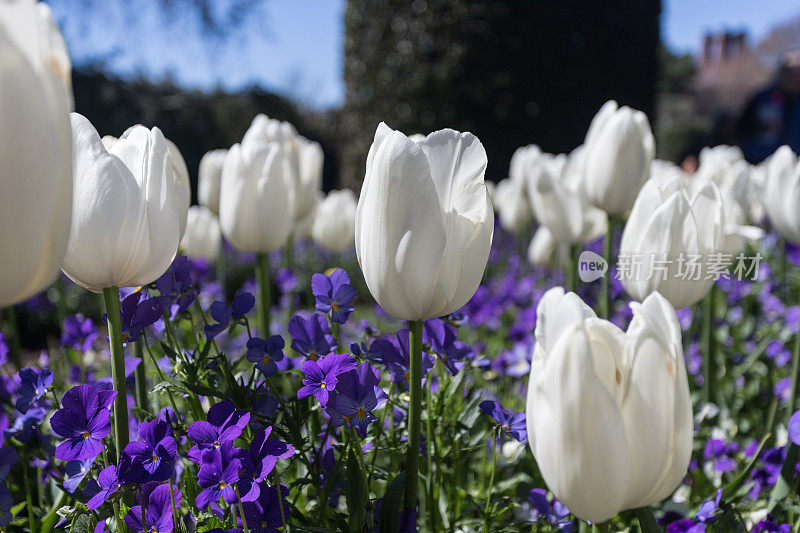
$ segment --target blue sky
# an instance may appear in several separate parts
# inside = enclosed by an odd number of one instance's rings
[[[73,60],[79,64],[89,59],[102,59],[114,71],[122,75],[141,74],[156,78],[169,75],[185,86],[204,88],[220,87],[234,89],[254,83],[293,97],[311,107],[320,109],[340,104],[345,96],[342,74],[343,19],[345,0],[265,0],[263,7],[247,14],[245,24],[235,36],[218,44],[206,43],[194,22],[164,23],[154,0],[136,0],[137,12],[118,10],[118,2],[96,2],[91,9],[75,13],[76,3],[62,0],[48,0],[66,36]],[[762,37],[773,24],[800,13],[800,4],[795,0],[664,0],[662,23],[664,39],[674,50],[697,53],[701,37],[706,30],[747,29],[753,39]]]

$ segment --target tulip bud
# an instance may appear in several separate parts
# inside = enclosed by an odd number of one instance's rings
[[[73,199],[72,224],[63,270],[76,283],[95,292],[114,286],[124,287],[146,285],[161,276],[170,265],[176,253],[180,239],[180,214],[176,208],[176,196],[183,192],[173,178],[173,165],[166,140],[158,128],[133,127],[107,150],[95,129],[85,117],[72,112],[74,194]]]
[[[631,208],[638,192],[648,177],[650,164],[655,152],[654,139],[646,116],[642,112],[626,107],[618,108],[617,103],[609,100],[600,110],[593,120],[586,137],[584,161],[585,183],[586,194],[590,202],[610,214],[622,214]]]
[[[557,287],[546,292],[538,306],[535,333],[536,343],[532,360],[526,408],[529,443],[545,481],[556,497],[581,519],[601,524],[623,510],[649,505],[668,497],[683,479],[691,457],[693,434],[692,409],[677,317],[667,300],[657,293],[649,295],[642,304],[632,303],[633,319],[626,333],[608,321],[600,319],[574,294]]]
[[[714,283],[713,276],[708,276],[707,265],[711,255],[721,251],[724,218],[723,205],[718,188],[711,181],[700,178],[692,178],[690,189],[680,174],[664,173],[652,177],[643,187],[637,198],[622,234],[620,258],[620,278],[627,292],[640,302],[649,294],[657,290],[677,309],[685,308],[702,299]]]
[[[215,215],[219,215],[219,209],[220,193],[222,169],[227,151],[226,149],[218,149],[207,152],[201,159],[198,172],[198,200],[200,205],[204,205]]]
[[[800,167],[797,156],[788,146],[782,146],[770,157],[766,166],[766,174],[761,197],[761,201],[769,219],[782,236],[796,244],[800,244]]]
[[[220,201],[220,224],[222,233],[234,248],[244,252],[268,253],[284,246],[293,226],[295,201],[293,184],[289,175],[283,145],[277,142],[261,142],[233,146],[228,150],[223,168]]]
[[[316,210],[312,228],[312,235],[315,242],[332,252],[341,252],[353,245],[357,202],[355,195],[350,189],[331,191],[324,200],[320,202]]]
[[[512,156],[509,166],[508,178],[512,181],[523,184],[527,183],[529,171],[538,164],[539,159],[544,155],[540,148],[536,145],[528,145],[517,149]]]
[[[216,259],[219,255],[221,243],[221,234],[218,217],[205,206],[190,206],[188,213],[186,231],[181,242],[180,247],[184,254],[193,258],[203,257],[212,260]]]
[[[498,214],[502,227],[507,231],[511,233],[517,234],[523,231],[529,224],[532,218],[528,200],[526,196],[524,182],[516,181],[509,178],[499,181],[493,191],[493,205]]]
[[[367,160],[366,174],[356,212],[355,235],[356,252],[368,287],[376,301],[391,315],[402,320],[421,320],[448,314],[461,307],[475,294],[487,262],[493,234],[492,203],[483,181],[487,160],[483,146],[474,135],[447,129],[432,133],[417,143],[382,122],[378,127]]]
[[[17,303],[44,289],[55,279],[62,265],[69,235],[72,204],[72,153],[69,114],[72,103],[71,66],[65,43],[47,5],[29,0],[0,3],[0,162],[0,226],[6,229],[0,233],[0,307]]]

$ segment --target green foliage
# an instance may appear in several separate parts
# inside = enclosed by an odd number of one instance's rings
[[[611,98],[654,115],[660,0],[610,0],[594,2],[531,0],[419,0],[412,2],[396,0],[348,0],[345,18],[345,62],[346,102],[342,120],[347,140],[342,153],[343,177],[362,177],[365,157],[377,124],[382,121],[409,134],[447,127],[474,132],[483,142],[489,157],[488,177],[495,180],[505,177],[512,151],[522,144],[536,143],[549,152],[566,152],[581,143],[588,124],[603,102]]]

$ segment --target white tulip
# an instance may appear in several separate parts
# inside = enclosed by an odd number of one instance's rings
[[[320,191],[317,196],[314,207],[309,212],[306,216],[296,222],[293,232],[294,239],[311,239],[312,235],[314,222],[319,205],[325,198],[325,194]]]
[[[797,156],[788,146],[782,146],[769,158],[766,168],[766,174],[761,197],[761,201],[772,225],[787,239],[800,245],[800,167]]]
[[[218,149],[207,152],[201,159],[198,171],[198,200],[200,205],[204,205],[213,213],[219,215],[219,206],[222,169],[227,151],[226,149]]]
[[[355,248],[367,285],[376,301],[392,316],[405,320],[421,320],[448,314],[460,308],[472,297],[480,282],[488,259],[493,233],[492,203],[484,183],[484,176],[487,160],[483,146],[474,135],[447,129],[432,133],[417,143],[383,123],[378,126],[367,160],[366,173],[357,208],[355,228]]]
[[[623,510],[641,507],[660,501],[672,493],[684,477],[691,457],[693,434],[692,409],[677,317],[667,300],[657,293],[648,296],[642,304],[632,303],[633,319],[626,333],[608,321],[600,319],[574,294],[557,287],[546,292],[539,304],[535,332],[536,342],[529,381],[526,412],[529,443],[545,481],[556,497],[581,519],[602,523]]]
[[[72,152],[69,113],[72,103],[71,66],[65,43],[47,5],[29,0],[19,0],[15,2],[0,1],[0,138],[0,226],[5,229],[0,234],[0,307],[13,304],[28,298],[48,286],[57,276],[65,254],[69,234],[72,205]]]
[[[245,134],[241,143],[243,147],[249,146],[253,149],[266,143],[275,142],[281,145],[284,155],[283,163],[285,167],[284,172],[289,179],[293,186],[293,196],[295,204],[293,208],[295,221],[299,221],[307,216],[315,207],[322,185],[323,152],[319,144],[309,140],[299,135],[293,125],[289,123],[270,118],[260,113],[254,119],[250,127]]]
[[[283,145],[277,142],[259,142],[232,146],[227,153],[223,168],[220,201],[220,224],[223,236],[239,251],[258,253],[267,253],[282,247],[286,242],[294,223],[294,185],[288,173]]]
[[[537,145],[528,145],[517,149],[512,156],[509,166],[509,171],[508,175],[509,179],[517,183],[525,184],[528,178],[528,174],[532,168],[538,164],[538,160],[543,156],[543,153]]]
[[[324,157],[322,149],[320,145],[301,136],[296,136],[296,141],[298,157],[298,179],[296,193],[297,202],[295,220],[299,221],[312,212],[317,205],[319,195],[322,189],[322,177]]]
[[[525,191],[525,183],[508,178],[498,182],[494,188],[492,195],[492,200],[494,208],[497,212],[502,226],[507,232],[518,234],[528,227],[531,220],[531,212]]]
[[[73,112],[71,116],[73,139],[73,162],[74,185],[72,224],[63,270],[76,283],[95,292],[114,286],[122,287],[147,285],[166,271],[175,256],[180,240],[180,214],[176,209],[176,195],[182,194],[181,187],[173,178],[173,165],[166,140],[158,128],[133,127],[107,150],[95,129],[85,117]]]
[[[355,221],[357,205],[357,200],[354,193],[348,189],[336,191],[331,191],[317,207],[312,227],[312,235],[315,242],[332,252],[341,252],[354,244]]]
[[[172,175],[175,187],[173,190],[173,204],[179,218],[180,228],[180,237],[183,237],[186,227],[188,211],[191,201],[191,190],[188,169],[182,156],[176,145],[170,140],[165,138],[168,148],[172,165]],[[102,142],[106,150],[110,151],[113,145],[120,139],[126,139],[134,129],[143,126],[138,125],[128,128],[119,138],[109,135],[102,137]]]
[[[618,108],[617,103],[609,100],[600,110],[593,120],[586,137],[584,158],[585,188],[588,199],[594,205],[613,215],[623,214],[631,208],[638,192],[648,177],[650,164],[653,159],[655,150],[654,140],[647,117],[642,112],[626,107]]]
[[[606,214],[601,210],[589,205],[581,190],[581,177],[573,166],[568,164],[565,155],[555,157],[545,158],[528,175],[527,189],[529,194],[533,212],[538,222],[548,228],[557,243],[569,245],[593,240],[606,231]]]
[[[721,252],[724,217],[722,200],[717,186],[711,181],[700,178],[691,178],[691,189],[682,176],[672,173],[663,173],[648,180],[638,195],[622,235],[620,252],[621,280],[628,293],[640,302],[652,292],[659,291],[677,309],[685,308],[702,299],[714,283],[713,276],[708,275],[708,264],[712,255]]]
[[[211,210],[204,206],[195,205],[190,207],[188,213],[186,231],[180,244],[181,249],[185,255],[194,258],[202,257],[213,261],[219,256],[221,244],[221,232],[218,218]]]

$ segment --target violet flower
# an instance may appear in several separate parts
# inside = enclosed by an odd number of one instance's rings
[[[234,404],[228,400],[213,405],[209,410],[207,416],[207,421],[196,421],[187,428],[188,435],[195,444],[189,451],[189,458],[196,463],[201,462],[201,455],[204,450],[218,448],[225,443],[231,443],[240,436],[250,419],[250,413],[244,410],[236,410]]]
[[[269,438],[272,428],[267,426],[256,434],[247,450],[239,450],[236,456],[240,459],[242,469],[240,473],[239,491],[242,501],[252,501],[258,498],[262,491],[259,484],[266,480],[268,475],[273,471],[278,459],[292,457],[295,453],[294,446],[279,440]]]
[[[249,529],[252,533],[274,533],[279,532],[281,527],[284,525],[281,518],[281,509],[278,502],[282,502],[283,510],[283,516],[288,519],[290,510],[287,500],[289,492],[285,486],[280,485],[281,497],[279,500],[277,489],[274,485],[262,491],[257,500],[252,502],[247,502],[243,504],[244,519]]]
[[[355,427],[360,437],[364,438],[369,424],[377,419],[371,412],[383,406],[387,399],[387,394],[379,385],[381,380],[379,371],[368,363],[362,363],[355,369],[339,375],[336,391],[328,406],[327,412],[331,417],[334,427],[344,424],[348,427]]]
[[[512,413],[503,408],[498,402],[490,401],[483,401],[479,406],[483,412],[497,422],[497,426],[499,427],[519,442],[525,442],[527,438],[527,433],[526,416],[524,412],[516,413]]]
[[[300,316],[296,315],[290,319],[287,329],[292,339],[291,347],[299,354],[315,361],[319,356],[324,356],[334,351],[336,347],[336,339],[330,332],[328,325],[324,317],[318,314],[313,314],[307,320]]]
[[[157,298],[147,298],[141,300],[142,291],[136,291],[125,297],[121,303],[121,319],[123,338],[123,342],[133,342],[137,340],[144,328],[153,324],[162,316],[162,306]]]
[[[174,472],[174,465],[177,454],[177,445],[173,435],[172,427],[165,421],[161,419],[156,419],[150,422],[142,422],[138,429],[139,440],[127,444],[120,458],[119,476],[122,482],[126,483],[130,482],[142,484],[148,482],[162,482],[168,480]]]
[[[313,274],[311,283],[313,295],[316,299],[316,309],[325,314],[330,313],[331,321],[341,324],[345,323],[354,309],[351,304],[357,293],[356,289],[352,287],[348,274],[342,269],[336,269],[328,276],[318,273]]]
[[[126,526],[134,533],[171,533],[174,528],[172,509],[172,503],[173,497],[176,509],[182,502],[182,494],[178,488],[167,484],[162,484],[153,489],[148,496],[144,511],[145,524],[142,523],[142,504],[130,508],[124,518]]]
[[[117,474],[117,467],[114,465],[109,465],[102,470],[98,476],[97,481],[91,480],[85,492],[86,502],[87,507],[91,510],[95,510],[101,506],[119,489],[120,485]]]
[[[109,408],[116,398],[117,392],[112,390],[97,390],[93,385],[80,385],[71,389],[65,393],[62,399],[63,408],[55,412],[50,421],[53,434],[66,440],[57,447],[55,454],[56,458],[63,461],[80,460],[96,457],[104,448],[102,441],[111,431]]]
[[[94,342],[99,336],[98,331],[91,318],[86,318],[80,314],[67,316],[64,320],[60,342],[63,346],[70,347],[80,351],[87,351],[92,348]]]
[[[370,347],[370,357],[388,367],[391,375],[391,381],[407,388],[410,378],[410,355],[409,332],[408,328],[401,328],[397,333],[395,338],[388,337],[376,339]],[[430,354],[423,352],[422,357],[422,372],[423,376],[433,368],[435,360]]]
[[[46,395],[53,382],[53,373],[48,369],[43,369],[23,368],[19,372],[20,383],[18,387],[18,391],[19,397],[15,404],[16,409],[20,412],[24,414],[40,400]]]
[[[257,369],[266,377],[268,377],[275,373],[277,369],[276,361],[281,361],[284,357],[283,349],[285,345],[283,338],[279,335],[274,335],[265,340],[257,337],[250,338],[247,343],[248,350],[246,356],[247,360],[254,364]]]
[[[67,479],[62,483],[67,492],[74,493],[85,477],[89,472],[95,460],[95,456],[91,458],[79,461],[69,461],[65,468]]]
[[[303,385],[297,393],[298,400],[312,395],[316,396],[321,405],[326,406],[330,394],[337,387],[337,376],[351,370],[356,367],[356,361],[351,355],[332,353],[315,361],[309,360],[303,362],[302,370],[305,375]]]
[[[430,343],[432,351],[437,355],[451,375],[456,375],[464,365],[462,361],[471,351],[469,347],[457,340],[456,329],[445,321],[437,318],[425,321],[423,328],[423,339]]]
[[[238,292],[234,298],[229,308],[223,301],[217,301],[212,304],[210,310],[211,316],[217,322],[214,324],[209,324],[204,327],[205,334],[210,339],[215,337],[220,333],[229,327],[232,321],[240,319],[255,307],[255,299],[252,293],[246,292]]]
[[[239,471],[241,467],[241,461],[237,457],[238,449],[234,449],[231,442],[225,442],[218,448],[205,449],[202,454],[201,464],[198,474],[198,484],[203,489],[197,496],[195,502],[198,508],[203,509],[222,498],[229,504],[236,503],[238,499],[235,488],[239,478]]]

